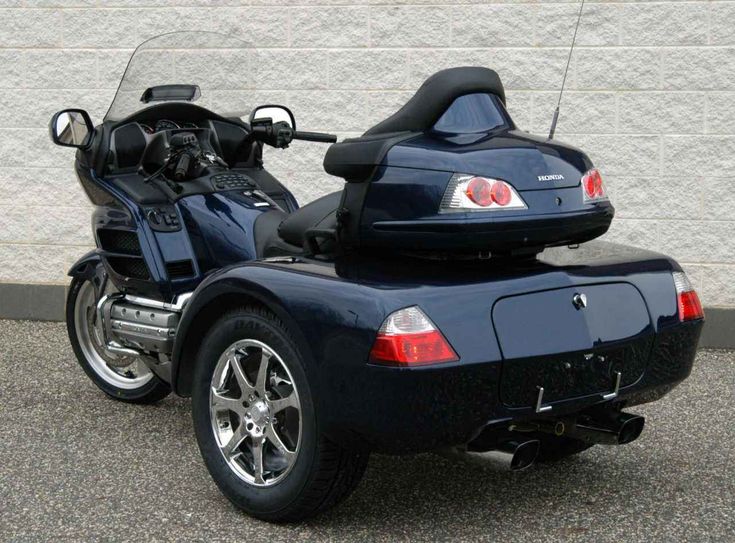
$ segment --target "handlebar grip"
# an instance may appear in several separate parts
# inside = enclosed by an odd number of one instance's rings
[[[174,178],[178,181],[185,179],[189,169],[191,157],[188,153],[183,153],[178,160],[176,166],[174,173]]]
[[[294,131],[292,138],[296,139],[308,141],[328,143],[337,143],[337,136],[332,134],[320,133],[314,132]]]

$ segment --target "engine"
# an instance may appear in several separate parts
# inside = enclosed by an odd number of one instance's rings
[[[147,352],[164,354],[168,354],[172,351],[174,339],[180,316],[179,312],[167,311],[126,302],[112,303],[110,310],[109,328],[111,332],[111,338],[117,341],[124,346]]]
[[[150,357],[159,360],[166,360],[172,351],[175,337],[182,311],[191,294],[189,293],[178,296],[175,302],[171,304],[155,300],[117,293],[103,297],[98,305],[97,316],[103,326],[105,344],[109,350],[120,354]]]

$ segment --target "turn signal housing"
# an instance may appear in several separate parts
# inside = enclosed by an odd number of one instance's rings
[[[678,313],[680,322],[702,319],[704,318],[704,312],[698,296],[684,272],[673,272],[673,277],[677,295],[677,299]]]
[[[388,316],[380,328],[370,353],[370,361],[379,364],[395,366],[415,366],[450,362],[459,360],[457,354],[440,331],[418,306],[412,306],[395,312]]]

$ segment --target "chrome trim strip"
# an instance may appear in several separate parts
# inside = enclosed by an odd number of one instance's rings
[[[161,338],[174,337],[176,329],[172,328],[154,326],[138,323],[134,321],[129,321],[117,319],[110,320],[112,329],[130,332],[151,333]]]
[[[125,300],[131,303],[147,307],[176,312],[181,312],[190,299],[193,295],[193,292],[189,292],[178,295],[175,299],[173,303],[168,303],[157,300],[136,296],[129,295],[125,296]]]

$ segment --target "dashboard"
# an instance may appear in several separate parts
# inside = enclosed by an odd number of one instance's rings
[[[161,119],[152,124],[139,123],[140,126],[146,134],[152,134],[166,130],[183,129],[195,129],[200,127],[196,124],[191,122],[177,123],[168,119]]]

